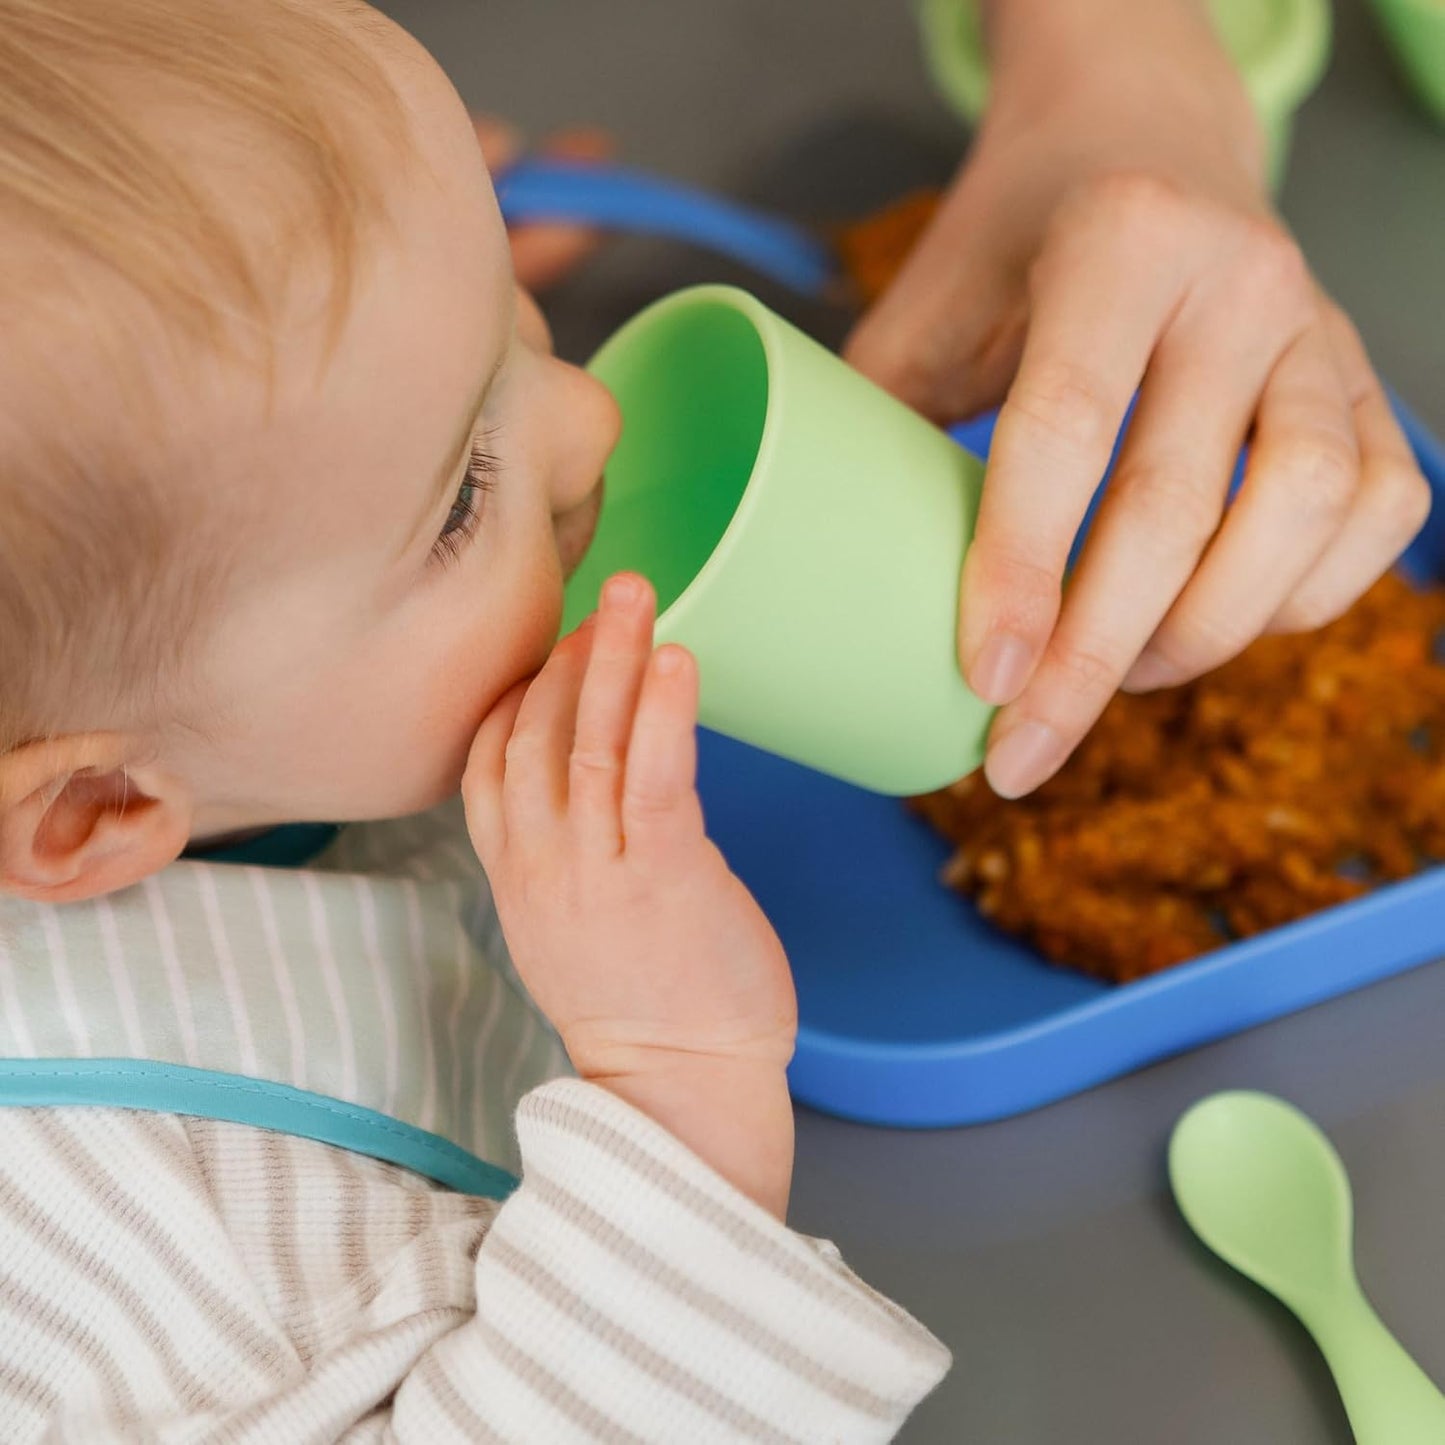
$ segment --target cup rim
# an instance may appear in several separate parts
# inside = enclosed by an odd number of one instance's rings
[[[781,323],[762,302],[741,287],[718,283],[706,283],[680,289],[655,301],[634,316],[597,351],[588,363],[589,371],[613,345],[625,342],[628,332],[669,311],[706,303],[720,304],[747,320],[762,349],[767,381],[763,418],[749,474],[724,530],[702,565],[655,620],[658,630],[696,604],[696,596],[711,573],[721,567],[727,554],[734,548],[746,514],[757,507],[754,481],[764,460],[774,447],[777,387],[781,369],[777,363],[777,326]],[[607,506],[607,495],[604,491],[603,508]]]

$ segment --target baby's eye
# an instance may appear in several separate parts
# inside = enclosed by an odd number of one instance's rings
[[[483,439],[474,442],[467,471],[432,551],[433,558],[443,563],[458,558],[475,534],[480,518],[482,500],[493,488],[498,470],[497,460],[486,448]]]
[[[448,538],[458,533],[467,531],[477,515],[476,500],[479,489],[469,476],[462,484],[441,532],[441,538]]]

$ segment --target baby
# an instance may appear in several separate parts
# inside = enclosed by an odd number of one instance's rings
[[[786,959],[770,925],[705,837],[694,781],[695,666],[684,650],[652,647],[653,597],[640,577],[613,578],[595,619],[554,648],[563,579],[588,545],[619,414],[601,385],[553,356],[542,316],[514,284],[505,234],[467,113],[435,63],[393,24],[350,0],[0,0],[0,920],[0,1372],[0,1439],[29,1440],[885,1440],[948,1368],[942,1345],[849,1273],[834,1249],[784,1227],[793,1145],[785,1079],[796,1018]]]

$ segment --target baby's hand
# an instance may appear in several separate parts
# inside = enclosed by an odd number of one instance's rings
[[[514,963],[538,1005],[557,1029],[580,1076],[609,1088],[655,1118],[732,1182],[780,1216],[785,1208],[792,1154],[791,1116],[784,1073],[797,1032],[794,992],[783,948],[762,911],[707,837],[695,784],[697,673],[692,656],[679,646],[651,647],[655,600],[645,580],[625,573],[606,584],[598,615],[559,643],[535,681],[515,687],[482,722],[462,787],[472,840],[488,874]]]

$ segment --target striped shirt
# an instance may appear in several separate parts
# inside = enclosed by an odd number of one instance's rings
[[[786,1230],[651,1121],[606,1091],[565,1076],[565,1056],[512,975],[483,880],[454,807],[418,819],[349,828],[309,867],[287,872],[188,862],[113,898],[58,909],[0,898],[0,1052],[9,1060],[161,1058],[284,1083],[385,1115],[522,1175],[505,1203],[452,1189],[396,1163],[249,1124],[103,1105],[0,1109],[0,1439],[5,1442],[220,1441],[285,1445],[329,1441],[856,1441],[888,1439],[948,1367],[948,1353],[926,1330],[851,1274],[833,1247]]]

